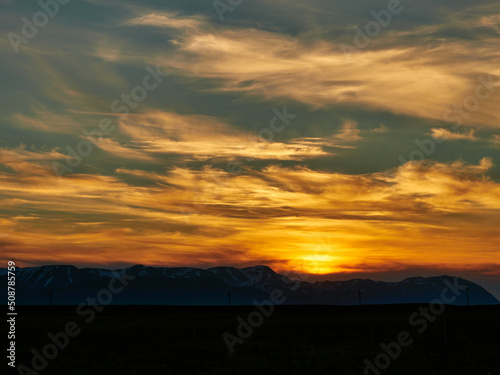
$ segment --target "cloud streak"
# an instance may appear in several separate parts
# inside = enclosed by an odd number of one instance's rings
[[[28,207],[46,220],[22,220],[13,225],[9,244],[2,244],[6,258],[15,252],[18,260],[28,263],[36,259],[41,262],[57,259],[69,262],[87,259],[89,249],[103,249],[102,256],[92,252],[93,262],[108,263],[118,246],[129,262],[138,262],[141,258],[157,263],[181,263],[205,251],[210,251],[212,262],[221,261],[233,264],[244,264],[249,259],[265,259],[268,253],[280,259],[281,266],[305,271],[309,268],[331,272],[352,271],[352,265],[368,263],[380,267],[395,262],[410,266],[415,264],[414,255],[420,253],[419,264],[433,264],[441,262],[459,267],[463,265],[480,267],[491,262],[491,254],[497,252],[498,235],[495,224],[500,218],[500,185],[483,176],[493,165],[490,159],[483,159],[478,165],[471,165],[458,161],[450,164],[410,162],[396,169],[367,175],[353,175],[315,171],[305,167],[298,168],[268,167],[262,171],[247,170],[245,174],[234,175],[219,169],[207,167],[199,171],[176,167],[164,173],[158,173],[120,169],[116,177],[77,175],[61,179],[45,174],[32,175],[25,169],[0,174],[3,207],[21,212]],[[331,238],[330,247],[319,251],[328,255],[315,263],[313,255],[319,250],[318,238]],[[240,249],[238,258],[228,256],[225,249]],[[179,211],[179,205],[192,208],[191,216]],[[124,182],[125,176],[134,176],[136,184]],[[454,248],[453,252],[435,250],[438,248]],[[484,239],[480,244],[475,240],[479,234]],[[202,260],[188,263],[202,266]],[[163,260],[158,261],[157,254],[163,254]],[[46,231],[47,225],[52,228],[50,233]],[[50,247],[51,252],[41,250]]]

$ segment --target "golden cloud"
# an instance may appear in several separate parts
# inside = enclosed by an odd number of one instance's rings
[[[0,173],[1,205],[20,212],[27,208],[38,218],[24,221],[22,214],[9,221],[10,239],[1,244],[3,257],[15,257],[23,261],[97,263],[104,264],[118,261],[117,257],[130,263],[211,265],[218,264],[244,264],[259,259],[277,268],[319,272],[352,272],[358,265],[369,264],[376,268],[397,264],[415,265],[445,263],[451,266],[487,264],[498,254],[500,237],[496,223],[500,220],[500,185],[484,176],[493,166],[491,160],[484,158],[477,166],[458,161],[452,163],[412,162],[385,172],[360,175],[315,171],[306,167],[294,168],[270,166],[260,171],[248,169],[236,174],[210,167],[198,170],[177,167],[163,173],[119,169],[116,177],[93,175],[73,175],[63,178],[54,177],[49,173],[32,175],[26,170]],[[143,182],[137,185],[125,182],[126,175],[131,175]],[[325,238],[329,239],[327,246],[322,243]]]

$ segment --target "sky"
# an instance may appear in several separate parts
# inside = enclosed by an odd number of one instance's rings
[[[278,272],[291,271],[313,274],[313,280],[343,280],[357,277],[396,281],[415,276],[457,275],[479,283],[500,299],[500,21],[500,5],[497,1],[431,0],[379,1],[300,0],[208,1],[50,0],[39,2],[0,0],[0,205],[0,259],[26,266],[53,264],[112,267],[136,264],[195,267],[268,265]]]

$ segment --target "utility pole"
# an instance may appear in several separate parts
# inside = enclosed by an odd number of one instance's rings
[[[230,289],[228,289],[228,306],[231,306],[231,296]]]
[[[444,323],[444,346],[447,347],[447,341],[448,341],[447,337],[447,333],[446,320]]]
[[[358,295],[359,305],[361,305],[361,292],[358,288]]]
[[[466,287],[467,304],[468,307],[469,305],[469,287]]]
[[[48,294],[49,298],[49,305],[52,305],[52,296],[53,294],[51,289],[50,289]]]

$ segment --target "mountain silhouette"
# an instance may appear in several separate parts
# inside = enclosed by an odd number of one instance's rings
[[[206,269],[183,267],[151,267],[139,265],[123,269],[112,270],[95,268],[78,268],[68,265],[49,265],[40,267],[16,268],[16,303],[22,305],[45,305],[49,303],[48,293],[53,293],[52,302],[57,305],[76,305],[87,302],[87,297],[95,298],[99,292],[110,288],[110,281],[124,274],[131,279],[119,292],[113,293],[110,304],[125,305],[141,304],[156,305],[228,305],[228,291],[231,295],[231,305],[249,305],[269,300],[273,291],[277,291],[284,296],[283,304],[301,304],[346,305],[369,304],[425,303],[442,298],[442,292],[449,285],[459,285],[461,289],[450,304],[459,305],[467,305],[467,287],[470,305],[491,305],[500,303],[496,298],[479,285],[461,278],[445,275],[437,277],[413,277],[397,282],[385,282],[366,279],[356,279],[345,281],[325,281],[312,283],[302,280],[293,280],[285,275],[280,275],[267,266],[256,266],[239,269],[231,267],[218,267]],[[0,281],[6,285],[7,269],[0,269]],[[112,284],[115,289],[122,284],[116,281]]]

